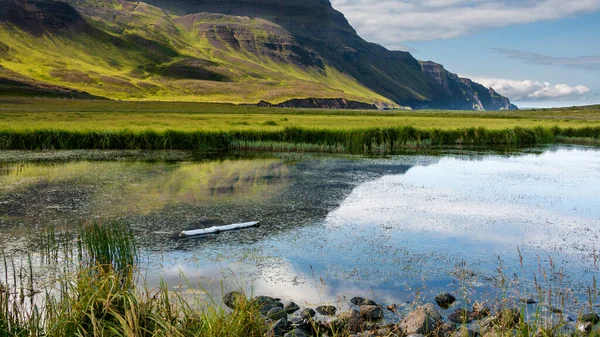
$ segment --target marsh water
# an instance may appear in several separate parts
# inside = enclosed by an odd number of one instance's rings
[[[582,302],[590,298],[588,291],[598,273],[596,250],[600,244],[600,152],[598,148],[557,146],[506,154],[461,151],[381,157],[331,156],[289,154],[260,157],[234,157],[198,160],[185,154],[163,154],[149,161],[147,155],[98,152],[84,155],[78,151],[53,153],[3,152],[0,157],[0,244],[11,257],[24,258],[29,240],[47,226],[65,229],[87,221],[123,221],[132,226],[142,250],[141,267],[149,286],[165,281],[174,289],[202,289],[218,298],[223,290],[242,288],[257,295],[269,295],[306,304],[343,303],[353,296],[371,297],[385,304],[432,300],[439,291],[449,291],[479,298],[502,292],[502,296],[535,294],[535,282],[553,287]],[[182,230],[254,220],[261,220],[261,227],[193,239],[181,239],[176,235]]]

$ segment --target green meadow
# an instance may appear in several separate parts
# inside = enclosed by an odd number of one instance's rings
[[[135,102],[37,99],[15,99],[0,100],[0,149],[212,149],[307,150],[329,152],[387,152],[409,146],[464,145],[527,145],[558,142],[597,143],[600,136],[600,109],[596,106],[571,108],[497,112],[448,111],[411,111],[401,110],[379,111],[354,111],[266,108],[221,104],[199,103]]]

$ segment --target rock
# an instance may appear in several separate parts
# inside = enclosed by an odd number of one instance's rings
[[[295,330],[301,330],[308,333],[312,332],[315,330],[316,324],[310,319],[305,319],[297,317],[296,317],[291,320],[291,327]]]
[[[521,298],[520,301],[527,304],[535,304],[538,302],[532,298],[528,297],[530,298]]]
[[[271,324],[267,333],[267,337],[277,337],[284,336],[287,330],[288,324],[287,320],[283,318],[283,319],[278,320]]]
[[[519,310],[515,308],[504,308],[494,316],[486,318],[485,320],[480,323],[481,329],[484,334],[490,332],[495,328],[499,328],[504,331],[510,330],[520,323],[521,319],[521,315]]]
[[[466,324],[471,322],[472,320],[472,313],[466,310],[461,308],[457,308],[453,313],[448,316],[448,319],[452,322],[458,324]]]
[[[559,308],[555,307],[551,307],[550,310],[553,313],[558,313],[560,314],[564,312]]]
[[[577,324],[577,330],[578,330],[582,333],[587,333],[591,332],[593,325],[591,322],[582,322]]]
[[[313,309],[309,308],[305,308],[300,312],[300,316],[305,319],[311,318],[315,316],[316,312]]]
[[[273,305],[267,304],[269,305],[265,305],[259,308],[259,311],[261,315],[265,316],[273,309],[283,310],[283,305]]]
[[[422,334],[411,334],[406,337],[427,337]]]
[[[288,302],[284,307],[284,308],[288,314],[291,314],[299,310],[300,310],[300,308],[297,304],[293,302]]]
[[[285,334],[284,337],[309,337],[309,335],[307,333],[300,329],[295,329]]]
[[[451,335],[451,337],[476,337],[477,335],[477,333],[470,329],[464,326],[462,326]]]
[[[420,306],[407,315],[400,323],[400,327],[403,332],[407,335],[420,334],[427,335],[433,332],[441,322],[441,315],[435,315],[435,312],[431,312],[431,308],[424,306]]]
[[[260,314],[264,316],[265,316],[274,308],[283,309],[284,305],[277,299],[271,297],[265,296],[259,296],[252,299],[252,303],[258,305]]]
[[[226,306],[232,309],[236,309],[236,308],[239,304],[241,302],[245,300],[245,296],[241,293],[236,291],[226,293],[223,297],[223,301]]]
[[[442,308],[444,309],[448,309],[456,300],[454,296],[449,293],[445,292],[438,294],[435,298],[436,303]]]
[[[390,336],[392,333],[391,329],[388,327],[385,327],[378,329],[375,331],[374,330],[375,336]]]
[[[338,315],[338,320],[345,323],[347,328],[348,332],[355,334],[365,330],[365,322],[360,316],[358,312],[354,310],[348,310],[350,311],[343,312]]]
[[[278,307],[273,307],[267,312],[266,317],[268,319],[275,320],[279,320],[283,318],[287,319],[288,314],[286,310]]]
[[[337,308],[334,306],[329,305],[325,305],[323,306],[319,306],[315,309],[316,311],[317,312],[322,315],[332,316],[336,314]]]
[[[252,302],[262,307],[263,306],[277,306],[281,305],[282,309],[283,308],[283,304],[279,302],[279,299],[274,298],[267,296],[257,296],[252,299]]]
[[[441,322],[443,319],[442,315],[439,312],[432,303],[428,303],[420,307],[427,311],[425,312],[429,315],[435,320]]]
[[[485,302],[476,302],[473,304],[472,311],[472,318],[476,320],[479,320],[489,316],[491,312],[490,308],[487,306]]]
[[[589,322],[593,324],[598,324],[596,323],[600,322],[600,316],[599,318],[598,314],[592,313],[588,313],[590,314],[583,315],[580,319],[581,322]]]
[[[383,311],[380,306],[372,305],[364,305],[360,307],[360,317],[367,321],[372,321],[377,320],[383,318]]]
[[[441,323],[437,328],[434,334],[437,337],[449,337],[454,333],[456,332],[456,326],[452,324],[445,323]]]
[[[374,301],[360,297],[355,297],[351,299],[350,302],[355,305],[360,306],[368,305],[375,306],[378,304],[374,302]]]

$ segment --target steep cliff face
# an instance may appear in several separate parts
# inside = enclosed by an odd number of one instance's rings
[[[400,105],[421,108],[472,109],[480,106],[475,97],[469,97],[470,101],[466,101],[461,95],[462,91],[455,78],[451,84],[439,81],[423,69],[419,62],[406,52],[390,51],[381,46],[367,42],[360,38],[342,14],[334,9],[328,0],[310,0],[300,1],[278,0],[147,0],[152,4],[168,9],[176,13],[188,13],[207,12],[231,15],[263,18],[279,25],[288,31],[300,45],[314,51],[335,68],[355,78],[362,84],[381,95],[389,98]]]
[[[10,22],[24,30],[34,34],[41,34],[45,32],[60,32],[65,30],[78,29],[87,29],[87,25],[79,13],[71,6],[63,2],[38,1],[34,0],[25,1],[21,0],[2,0],[0,3],[0,21],[5,21]]]
[[[374,104],[370,104],[338,98],[324,99],[309,98],[307,99],[294,99],[277,104],[272,104],[268,102],[264,101],[259,102],[256,106],[263,107],[297,108],[316,109],[333,109],[344,110],[348,109],[353,110],[377,110],[380,108]]]
[[[457,75],[448,71],[440,64],[430,61],[425,62],[419,62],[423,71],[427,75],[443,88],[447,95],[452,98],[446,101],[450,109],[473,110],[478,110],[482,111],[491,110],[514,110],[518,108],[510,103],[509,99],[498,94],[491,88],[487,88],[469,79],[461,78]]]
[[[337,98],[382,106],[400,105],[415,108],[468,109],[487,109],[514,108],[507,99],[475,83],[461,79],[434,63],[420,63],[407,52],[389,50],[360,38],[342,14],[334,9],[328,0],[149,0],[145,2],[122,0],[0,0],[0,63],[11,70],[50,85],[58,85],[86,91],[93,95],[122,99],[148,98],[170,100],[192,100],[218,102],[253,103],[263,100],[276,103],[298,98]],[[51,38],[60,34],[60,39]]]

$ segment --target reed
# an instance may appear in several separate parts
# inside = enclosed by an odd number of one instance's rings
[[[158,288],[150,289],[133,279],[138,258],[138,249],[130,228],[122,223],[109,223],[89,223],[79,227],[75,239],[77,244],[69,244],[73,238],[70,233],[58,235],[54,229],[48,230],[39,241],[39,252],[44,258],[42,263],[47,264],[76,260],[71,269],[64,268],[42,289],[39,283],[34,282],[33,261],[29,257],[24,265],[2,254],[4,276],[0,283],[0,337],[33,336],[61,337],[66,336],[172,336],[176,337],[193,336],[241,336],[260,337],[265,333],[266,327],[255,304],[242,299],[235,311],[229,312],[212,300],[186,297],[171,291],[164,282]],[[33,290],[34,284],[41,289]]]
[[[583,142],[592,144],[600,142],[600,127],[567,128],[555,127],[543,127],[495,129],[477,128],[445,129],[421,129],[409,126],[401,127],[352,129],[319,129],[296,127],[287,127],[282,130],[177,131],[171,130],[162,132],[150,130],[144,131],[84,131],[40,130],[0,131],[0,150],[56,150],[79,149],[192,150],[220,151],[235,150],[303,150],[318,152],[372,153],[389,153],[411,147],[459,146],[526,146],[564,141],[575,142],[579,139]]]

